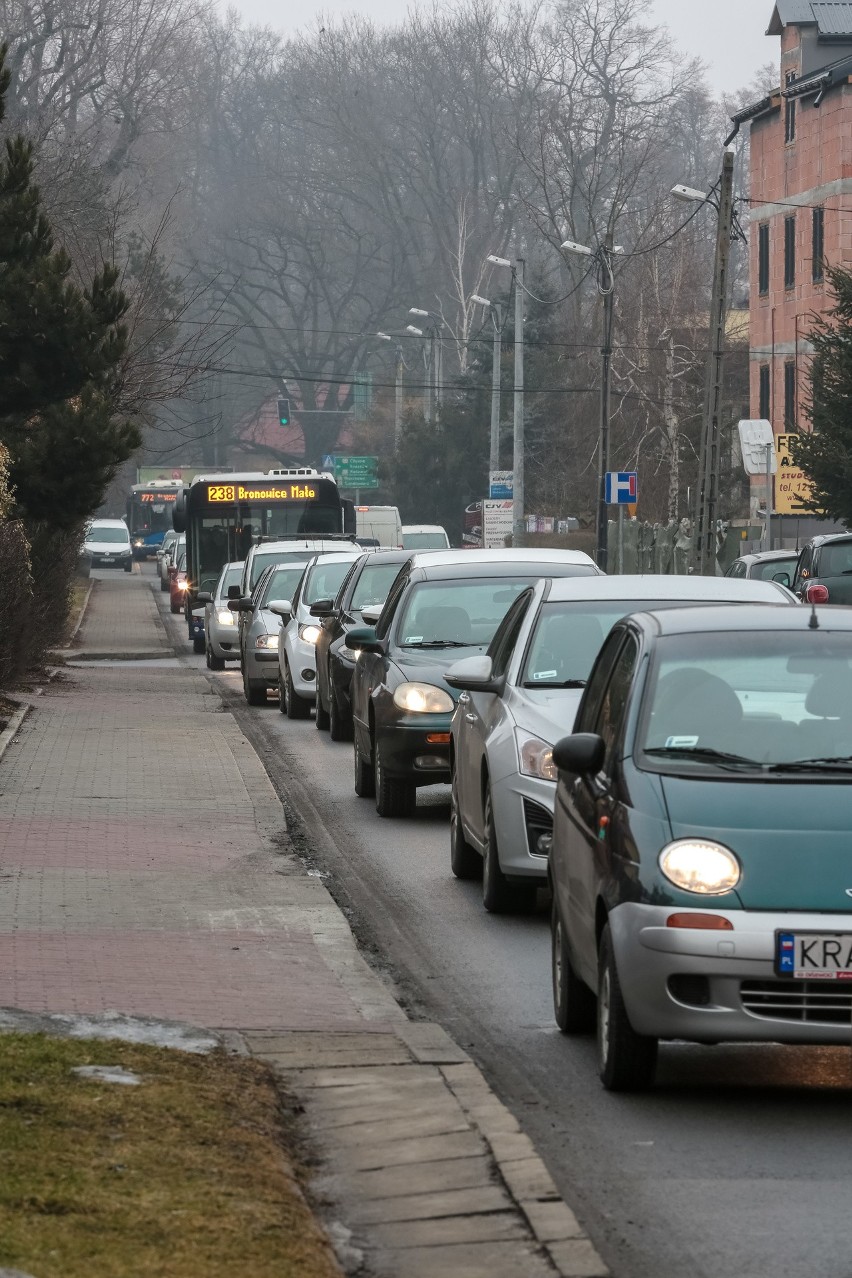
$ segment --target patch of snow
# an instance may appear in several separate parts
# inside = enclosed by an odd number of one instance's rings
[[[148,1018],[135,1018],[112,1010],[100,1015],[32,1014],[13,1009],[0,1009],[0,1030],[29,1033],[39,1032],[75,1039],[119,1040],[136,1044],[158,1046],[196,1054],[206,1054],[220,1045],[218,1037],[206,1030],[176,1022],[160,1021]]]
[[[98,1066],[86,1066],[72,1067],[70,1072],[83,1078],[123,1085],[139,1085],[142,1081],[140,1076],[119,1066]]]

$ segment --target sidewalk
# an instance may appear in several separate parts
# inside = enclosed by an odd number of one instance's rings
[[[314,1136],[326,1159],[324,1187],[356,1259],[365,1252],[368,1271],[398,1278],[519,1278],[551,1274],[598,1275],[607,1272],[512,1117],[490,1092],[478,1071],[437,1025],[410,1024],[390,992],[361,958],[344,917],[318,878],[309,874],[289,849],[282,808],[259,759],[205,676],[173,658],[148,577],[123,576],[96,584],[72,660],[81,660],[37,702],[0,764],[0,1005],[38,1013],[101,1015],[111,1012],[185,1022],[229,1033],[227,1042],[271,1061],[304,1103]]]

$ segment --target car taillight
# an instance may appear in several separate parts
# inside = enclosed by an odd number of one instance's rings
[[[816,604],[823,604],[828,602],[829,598],[829,590],[825,585],[818,583],[812,583],[807,586],[805,592],[805,602]]]

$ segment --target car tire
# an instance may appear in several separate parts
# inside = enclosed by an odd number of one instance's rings
[[[485,850],[483,855],[482,888],[483,907],[490,913],[507,913],[529,908],[535,899],[538,885],[510,884],[500,866],[490,787],[486,786],[484,802],[484,820]]]
[[[298,694],[294,689],[289,664],[287,664],[285,670],[285,688],[286,710],[287,717],[292,720],[303,720],[308,718],[310,713],[310,702]]]
[[[483,859],[475,849],[465,839],[458,803],[456,773],[454,768],[452,780],[450,816],[450,862],[453,875],[460,880],[469,880],[481,878],[483,871]]]
[[[206,649],[206,644],[204,636],[195,636],[193,639],[193,650],[195,654],[200,655],[205,653]]]
[[[339,742],[351,740],[353,735],[353,727],[351,717],[341,707],[336,694],[333,683],[329,677],[329,730],[332,741]]]
[[[181,605],[170,601],[170,612],[174,615],[178,614],[181,610]]]
[[[375,777],[372,763],[362,755],[356,733],[354,737],[354,786],[356,795],[367,798],[375,795]]]
[[[279,668],[278,695],[279,693],[279,709],[281,714],[285,716],[287,715],[286,693],[286,687]]]
[[[416,806],[416,787],[412,782],[402,779],[388,776],[381,746],[377,744],[375,750],[375,781],[376,809],[379,815],[386,818],[409,818],[413,816]]]
[[[330,719],[329,712],[323,707],[319,687],[317,687],[315,710],[315,724],[318,730],[323,731],[328,731],[330,724]]]
[[[598,1071],[603,1086],[609,1091],[632,1092],[647,1090],[653,1085],[658,1051],[658,1039],[636,1033],[630,1022],[623,999],[615,959],[610,928],[607,924],[600,940],[598,969],[597,1032]]]
[[[225,669],[225,660],[216,656],[213,652],[209,644],[206,647],[206,660],[207,668],[214,671],[221,671]]]
[[[160,582],[160,591],[163,593],[167,593],[169,588],[167,582],[163,581],[161,577]]]
[[[125,563],[123,566],[126,573],[132,573],[133,562],[132,559],[129,563]]]
[[[242,670],[242,676],[244,695],[247,702],[250,706],[258,706],[266,704],[267,698],[266,684],[259,685],[248,678],[246,667],[244,664]]]
[[[563,1034],[585,1034],[595,1031],[595,999],[593,993],[577,975],[572,966],[565,930],[554,896],[551,913],[551,960],[554,1015],[558,1027]]]

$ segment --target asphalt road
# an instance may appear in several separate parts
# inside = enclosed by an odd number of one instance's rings
[[[310,722],[287,721],[271,697],[268,707],[249,709],[243,700],[238,666],[211,677],[256,747],[293,816],[295,835],[351,918],[359,939],[401,991],[413,1011],[439,1021],[469,1050],[535,1142],[566,1199],[581,1218],[617,1278],[801,1278],[802,1274],[852,1278],[852,1051],[774,1046],[703,1047],[672,1043],[661,1048],[659,1081],[653,1093],[634,1098],[605,1094],[595,1075],[591,1040],[565,1040],[553,1026],[549,979],[549,936],[546,902],[531,916],[493,918],[483,912],[476,885],[455,881],[449,868],[447,787],[421,791],[414,821],[381,820],[370,802],[354,795],[351,745],[333,743]],[[166,606],[164,620],[192,664],[205,664],[191,655],[181,618],[171,619]]]

